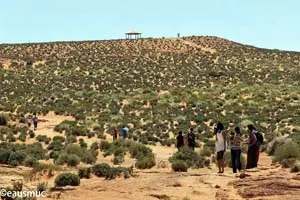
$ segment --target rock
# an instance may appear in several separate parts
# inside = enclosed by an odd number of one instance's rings
[[[215,188],[221,188],[221,186],[217,185],[215,185]]]

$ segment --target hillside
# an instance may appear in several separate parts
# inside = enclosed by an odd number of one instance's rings
[[[25,188],[35,188],[45,181],[49,184],[47,199],[99,199],[100,196],[106,199],[163,199],[167,200],[210,199],[224,200],[257,199],[298,199],[300,184],[299,174],[292,174],[290,168],[295,172],[300,172],[300,86],[300,53],[257,48],[216,37],[200,36],[179,38],[40,43],[28,44],[0,44],[0,180],[0,188],[10,185],[10,181],[23,180]],[[250,176],[243,178],[235,177],[229,168],[230,153],[226,152],[227,166],[225,174],[218,174],[214,163],[215,141],[212,131],[217,121],[222,121],[227,128],[230,121],[241,127],[246,140],[246,126],[252,123],[264,134],[265,138],[258,170],[245,172]],[[190,126],[196,129],[197,146],[195,154],[185,151],[188,156],[187,162],[191,162],[188,171],[180,173],[172,171],[173,161],[168,159],[176,154],[175,136],[181,129],[185,134]],[[79,173],[82,167],[93,172],[91,177],[82,179],[79,187],[55,188],[54,184],[58,174],[65,172]],[[95,169],[99,163],[107,163],[112,167],[109,176],[122,175],[114,180],[108,180],[108,175],[98,177]],[[129,129],[128,136],[129,140],[119,140],[112,142],[112,128],[117,127],[118,132],[125,124]],[[36,112],[40,120],[37,130],[27,127],[26,118]],[[243,145],[242,151],[246,154],[247,146]],[[134,172],[129,172],[132,165]]]
[[[284,128],[285,132],[292,132],[294,127],[299,128],[300,122],[296,119],[288,119],[299,114],[299,108],[300,53],[265,50],[243,45],[216,37],[187,37],[180,39],[152,39],[72,42],[8,45],[0,45],[0,51],[2,66],[0,79],[2,83],[0,93],[2,103],[0,109],[18,113],[38,112],[45,113],[49,111],[54,111],[58,114],[98,116],[100,121],[115,122],[126,124],[130,122],[134,124],[134,130],[139,130],[144,123],[149,127],[160,124],[172,128],[172,121],[178,121],[185,129],[190,121],[199,121],[220,120],[227,122],[231,120],[238,121],[246,119],[263,122],[269,132],[273,132],[279,128]]]

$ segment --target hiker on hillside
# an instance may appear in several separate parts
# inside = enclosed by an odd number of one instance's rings
[[[181,150],[184,146],[184,138],[182,134],[182,131],[179,131],[178,136],[176,138],[176,146],[178,149],[178,151],[182,151]]]
[[[125,138],[126,140],[128,131],[127,127],[123,126],[121,130],[122,136],[124,140]]]
[[[216,145],[217,159],[218,169],[219,167],[219,172],[217,173],[224,173],[224,154],[226,150],[226,132],[224,126],[221,122],[218,122],[216,129],[215,127],[216,141]]]
[[[34,128],[35,131],[37,129],[38,121],[39,121],[37,116],[35,115],[32,120],[33,120]]]
[[[188,144],[189,150],[190,148],[193,152],[194,150],[196,142],[195,140],[196,138],[196,136],[193,130],[193,128],[190,128],[190,130],[187,135]]]
[[[113,141],[117,140],[118,134],[117,128],[115,126],[113,129],[113,134],[112,132],[113,137]]]
[[[28,127],[29,128],[31,128],[31,124],[33,123],[33,120],[31,115],[29,115],[26,120]]]
[[[230,141],[231,151],[231,159],[232,163],[233,173],[237,173],[237,168],[241,173],[242,167],[240,159],[241,153],[241,149],[242,135],[241,131],[239,127],[235,127],[234,132],[231,133]]]
[[[258,149],[257,142],[257,138],[255,132],[256,130],[253,125],[248,125],[248,135],[249,133],[248,142],[248,147],[247,158],[247,162],[246,169],[250,169],[258,167],[257,166],[257,153]]]

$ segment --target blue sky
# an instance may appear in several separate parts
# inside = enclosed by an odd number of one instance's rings
[[[300,51],[300,28],[299,24],[300,14],[300,1],[296,0],[186,0],[182,1],[174,0],[155,0],[149,1],[137,0],[26,0],[0,0],[0,43],[38,42],[45,41],[91,40],[124,38],[124,32],[133,29],[143,32],[143,37],[175,37],[179,32],[182,36],[195,35],[210,35],[222,37],[236,41],[261,47]]]

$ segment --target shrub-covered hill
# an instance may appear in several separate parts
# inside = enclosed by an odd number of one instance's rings
[[[31,112],[46,113],[53,110],[58,114],[72,115],[79,119],[83,119],[87,116],[95,116],[102,128],[115,124],[129,124],[132,132],[139,135],[146,131],[151,138],[154,134],[159,134],[161,138],[168,138],[170,132],[177,132],[178,128],[188,128],[192,122],[198,123],[221,120],[226,123],[232,120],[239,122],[252,121],[266,133],[284,133],[299,132],[300,128],[299,116],[300,112],[299,90],[300,70],[300,53],[261,49],[241,44],[215,37],[187,37],[178,39],[151,39],[72,42],[39,43],[35,44],[0,44],[0,101],[0,110],[14,112],[20,115]],[[208,122],[198,130],[204,132],[209,129]]]

